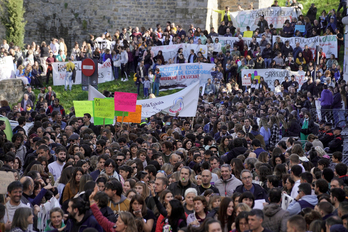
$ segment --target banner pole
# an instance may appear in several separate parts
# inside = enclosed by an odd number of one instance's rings
[[[122,113],[122,117],[121,130],[123,129],[123,125],[124,117],[124,110]]]

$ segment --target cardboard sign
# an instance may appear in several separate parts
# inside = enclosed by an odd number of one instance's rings
[[[114,104],[113,100],[109,99],[94,98],[94,117],[105,118],[114,119],[115,114],[114,111]]]
[[[243,37],[251,38],[253,35],[253,31],[244,31],[243,33]]]
[[[251,78],[248,74],[248,76],[246,75],[242,77],[242,85],[245,86],[251,86]]]
[[[141,123],[141,117],[142,105],[136,105],[136,110],[133,114],[133,112],[129,112],[129,115],[125,117],[124,116],[123,122],[140,123]],[[122,122],[122,117],[117,117],[117,122]]]
[[[302,33],[303,32],[305,32],[305,25],[295,25],[295,32],[297,30]]]
[[[133,93],[119,92],[115,92],[114,95],[114,110],[117,111],[135,112],[136,110],[136,108],[137,94]]]
[[[76,117],[83,117],[85,113],[87,113],[91,114],[92,118],[94,116],[93,111],[93,101],[73,101],[75,112]]]
[[[8,185],[14,181],[15,181],[15,178],[13,172],[10,172],[0,171],[0,194],[5,194],[7,193],[7,189]]]

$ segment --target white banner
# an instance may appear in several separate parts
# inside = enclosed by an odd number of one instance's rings
[[[137,101],[137,105],[142,105],[142,110],[141,117],[146,118],[151,116],[159,112],[162,112],[169,115],[174,116],[179,111],[179,117],[195,117],[196,115],[198,101],[199,95],[199,86],[200,88],[199,82],[197,82],[176,93],[162,97]]]
[[[233,48],[234,43],[235,43],[239,41],[239,38],[237,37],[222,37],[224,36],[214,37],[213,35],[212,40],[215,41],[215,38],[218,38],[220,43],[222,47],[225,47],[228,43],[231,47],[232,50]],[[252,38],[244,37],[243,38],[244,43],[248,45],[249,48],[252,40]],[[261,40],[261,38],[258,38],[256,40],[259,44]]]
[[[242,32],[246,31],[246,27],[249,26],[251,31],[253,31],[259,27],[257,25],[261,15],[264,15],[265,20],[268,22],[268,25],[273,24],[274,28],[282,28],[286,20],[288,20],[291,22],[292,17],[298,17],[298,15],[302,14],[301,11],[296,12],[295,8],[291,7],[270,7],[254,10],[247,10],[235,12],[231,12],[230,14],[234,27],[240,28]]]
[[[8,79],[13,78],[15,78],[15,73],[13,61],[12,56],[6,56],[8,57],[0,58],[0,80]]]
[[[165,61],[167,61],[170,59],[175,60],[177,56],[178,51],[181,47],[183,50],[183,54],[185,59],[187,60],[190,54],[191,49],[193,49],[194,50],[196,54],[200,51],[204,57],[207,57],[207,46],[205,45],[191,44],[177,44],[175,45],[155,46],[152,47],[152,51],[153,51],[155,56],[157,55],[159,51],[161,51]]]
[[[289,41],[290,45],[294,48],[296,47],[296,43],[299,42],[302,49],[304,49],[305,45],[308,45],[309,49],[312,51],[314,58],[315,54],[315,50],[316,46],[318,46],[323,49],[323,51],[326,55],[327,59],[328,57],[329,59],[331,54],[334,54],[337,59],[337,40],[336,35],[329,35],[327,36],[318,36],[309,38],[297,37],[290,37],[290,38],[277,36],[273,36],[273,41],[276,41],[276,38],[279,37],[282,42],[285,43],[285,41]]]
[[[113,79],[113,77],[111,61],[108,59],[102,64],[98,64],[98,83],[102,83],[106,82],[114,80]],[[52,64],[53,70],[53,84],[54,86],[65,85],[66,68],[62,68],[60,71],[59,69],[67,64],[67,62],[56,62]],[[75,65],[76,73],[75,83],[73,83],[73,85],[77,85],[81,84],[82,78],[81,66],[82,62],[80,61],[72,61]]]
[[[268,86],[271,90],[272,91],[274,91],[274,82],[277,78],[279,80],[280,84],[284,81],[286,76],[287,76],[290,81],[291,79],[291,75],[295,75],[295,79],[299,84],[299,90],[303,84],[303,83],[307,81],[305,78],[305,73],[304,71],[298,72],[289,71],[285,69],[242,69],[242,70],[241,74],[243,78],[245,74],[249,78],[260,80],[260,77],[263,77]]]
[[[160,82],[160,90],[163,91],[173,89],[177,89],[184,88],[194,83],[199,82],[202,87],[207,83],[208,78],[212,78],[211,77],[212,68],[215,67],[215,64],[199,63],[185,63],[181,64],[174,64],[170,65],[158,66],[161,75]]]

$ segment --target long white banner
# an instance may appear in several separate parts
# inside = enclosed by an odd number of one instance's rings
[[[177,56],[178,52],[178,51],[181,47],[183,50],[183,54],[185,59],[187,60],[190,54],[191,49],[193,49],[194,50],[196,54],[200,51],[204,57],[207,57],[207,46],[205,45],[191,44],[177,44],[173,45],[155,46],[152,47],[152,51],[153,51],[155,56],[157,55],[159,51],[161,51],[165,61],[167,61],[170,59],[175,60]]]
[[[108,59],[102,64],[98,64],[98,83],[102,83],[110,81],[114,80],[113,79],[112,67],[110,59]],[[59,69],[64,66],[67,62],[56,62],[52,64],[53,70],[53,84],[54,86],[65,85],[66,68],[62,68],[60,71]],[[72,61],[75,65],[76,73],[75,83],[72,84],[76,85],[81,84],[82,78],[81,66],[82,62],[80,61]]]
[[[304,82],[306,82],[305,76],[305,72],[303,71],[293,72],[295,71],[289,71],[285,69],[242,69],[242,70],[241,74],[243,78],[246,74],[246,76],[252,78],[250,79],[255,79],[260,80],[260,77],[263,77],[265,81],[268,85],[272,92],[273,90],[274,92],[274,82],[277,78],[281,84],[284,81],[286,76],[287,76],[290,81],[291,74],[295,76],[295,80],[299,83],[299,87],[300,89]]]
[[[179,117],[195,117],[196,114],[199,95],[199,86],[200,88],[199,81],[190,85],[184,89],[176,93],[162,97],[137,101],[137,105],[142,105],[142,110],[141,117],[146,118],[151,116],[159,112],[163,112],[172,116],[179,112]]]
[[[8,79],[13,78],[15,78],[15,73],[13,61],[12,56],[6,56],[8,57],[0,58],[0,80]]]
[[[184,88],[194,83],[198,82],[202,86],[206,84],[208,80],[211,76],[212,68],[215,67],[215,64],[199,63],[185,63],[181,64],[174,64],[170,65],[158,66],[160,70],[161,75],[160,82],[160,91],[163,91],[173,89],[177,89]]]
[[[294,17],[296,17],[301,14],[301,11],[296,11],[295,7],[268,7],[270,8],[265,8],[254,10],[247,10],[235,12],[231,12],[230,14],[234,27],[238,28],[239,27],[243,32],[246,31],[246,27],[249,26],[251,31],[253,31],[259,27],[257,25],[261,15],[264,15],[265,20],[268,22],[268,25],[272,24],[276,28],[282,28],[286,20],[290,20]]]
[[[215,38],[218,38],[220,43],[222,47],[225,47],[228,43],[231,47],[232,50],[233,48],[234,43],[235,43],[239,41],[239,38],[237,37],[226,37],[220,36],[218,37],[212,37],[212,40],[215,41]],[[248,45],[249,48],[252,38],[244,37],[243,38],[244,43]],[[261,40],[261,38],[258,38],[256,40],[259,44]]]
[[[299,42],[302,49],[304,49],[305,45],[308,45],[309,48],[312,52],[314,58],[316,45],[323,49],[323,51],[326,55],[327,58],[329,58],[331,54],[334,54],[337,59],[337,40],[336,35],[328,35],[326,36],[318,36],[309,38],[297,37],[290,37],[290,38],[277,36],[273,36],[273,41],[276,41],[276,38],[279,37],[282,42],[285,43],[285,41],[289,41],[290,45],[294,48],[295,48],[297,42]]]

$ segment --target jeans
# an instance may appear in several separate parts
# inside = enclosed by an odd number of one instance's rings
[[[347,2],[340,1],[339,6],[337,12],[338,13],[343,6],[343,11],[342,16],[344,16],[348,13],[347,12],[346,6]]]
[[[148,97],[149,95],[149,89],[148,88],[144,88],[144,97]]]
[[[67,90],[67,86],[69,83],[69,88],[71,92],[72,86],[72,72],[66,72],[65,83],[65,91]]]
[[[159,83],[158,82],[154,82],[153,85],[153,95],[154,93],[157,97],[159,94]]]
[[[270,58],[265,58],[264,60],[265,64],[265,68],[269,68],[271,65],[272,59]]]
[[[117,67],[114,66],[114,79],[117,80],[119,76],[119,69],[121,68]]]
[[[147,76],[148,75],[148,71],[151,65],[150,64],[146,64],[144,65],[145,67],[145,71],[144,76]]]
[[[137,84],[136,83],[137,89],[137,94],[140,95],[140,89],[141,83]]]

